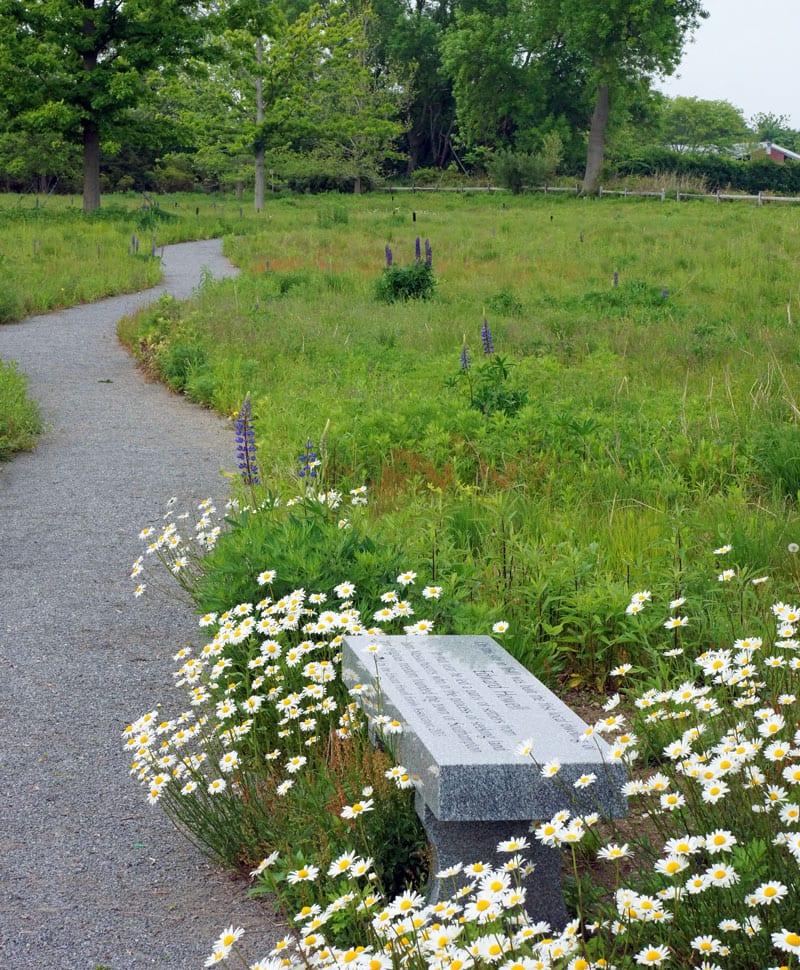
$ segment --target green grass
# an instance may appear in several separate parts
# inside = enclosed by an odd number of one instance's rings
[[[16,452],[30,450],[35,446],[36,437],[42,432],[42,423],[37,406],[27,394],[27,381],[26,376],[18,372],[15,362],[0,362],[0,462],[10,460]]]
[[[101,210],[87,217],[70,197],[52,197],[37,206],[31,197],[0,196],[0,323],[124,292],[131,292],[156,284],[161,277],[160,262],[152,256],[165,244],[245,232],[258,225],[258,215],[231,199],[212,200],[205,196],[165,196],[144,205],[141,195],[106,196]]]
[[[222,233],[226,251],[246,271],[236,280],[208,284],[185,306],[165,300],[119,330],[148,368],[191,399],[231,415],[248,392],[252,394],[263,474],[273,481],[293,474],[303,443],[322,439],[328,482],[370,485],[375,524],[434,578],[467,586],[468,600],[451,624],[469,633],[486,620],[509,619],[508,648],[545,679],[596,683],[632,652],[616,619],[630,589],[665,581],[682,590],[713,547],[732,540],[738,557],[780,580],[797,578],[786,545],[800,534],[796,505],[800,479],[795,323],[800,307],[793,249],[799,214],[789,207],[542,197],[377,194],[359,198],[275,198],[258,217],[247,206],[197,197],[164,197],[156,214],[133,195],[111,201],[90,221],[59,199],[36,211],[6,199],[0,209],[0,256],[18,266],[7,279],[35,281],[13,293],[45,291],[45,276],[72,302],[78,291],[65,285],[73,252],[82,252],[80,280],[97,279],[81,299],[141,284],[122,272],[153,270],[150,260],[127,252],[133,225],[144,244]],[[412,266],[416,235],[432,243],[435,285],[431,300],[383,303],[375,298],[389,244],[397,267]],[[485,313],[504,370],[486,373],[480,334]],[[465,344],[474,363],[468,376],[460,373],[459,356]],[[708,637],[722,621],[708,614]],[[101,269],[109,251],[114,272]]]

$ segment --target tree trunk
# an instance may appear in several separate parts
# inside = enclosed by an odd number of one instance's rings
[[[83,212],[91,213],[100,207],[100,143],[99,132],[96,125],[86,118],[83,123]]]
[[[600,84],[597,89],[597,98],[591,121],[585,173],[583,183],[583,191],[589,193],[596,192],[604,160],[605,134],[610,112],[610,97],[608,85]]]
[[[100,142],[98,125],[91,115],[92,111],[88,110],[82,121],[83,143],[83,211],[88,214],[100,208]],[[92,14],[95,7],[95,0],[82,0],[85,13],[81,30],[86,44],[82,58],[83,71],[89,74],[97,69],[98,61],[98,52],[96,46],[90,42],[95,36],[95,23]],[[84,108],[90,108],[87,101]]]
[[[263,78],[261,72],[261,67],[263,60],[263,39],[260,35],[256,40],[256,74],[255,85],[256,107],[256,122],[258,129],[256,136],[254,174],[254,208],[256,212],[262,211],[265,204],[265,152],[262,129],[264,118]]]

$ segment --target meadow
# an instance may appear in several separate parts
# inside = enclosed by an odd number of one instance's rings
[[[788,546],[799,537],[796,500],[800,486],[800,431],[797,426],[798,212],[789,208],[603,199],[406,194],[274,200],[253,232],[226,238],[226,252],[246,271],[237,280],[208,284],[193,302],[179,306],[167,300],[119,331],[147,368],[190,398],[231,416],[250,393],[263,478],[272,482],[293,478],[307,441],[319,454],[327,487],[370,486],[372,525],[417,568],[458,596],[450,613],[435,620],[460,633],[508,621],[503,645],[549,684],[596,690],[620,662],[647,663],[647,654],[619,621],[633,588],[669,587],[675,593],[701,587],[712,549],[732,543],[742,599],[749,597],[745,564],[782,582],[795,582],[800,564]],[[395,270],[414,266],[416,237],[430,242],[434,286],[430,298],[387,302],[377,296],[389,246]],[[731,630],[727,608],[706,601],[699,617],[700,635],[712,642]]]

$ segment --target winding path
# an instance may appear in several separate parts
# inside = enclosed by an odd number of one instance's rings
[[[173,970],[201,968],[219,932],[230,923],[245,926],[248,956],[261,958],[280,933],[271,904],[246,899],[246,886],[211,866],[172,826],[129,775],[119,735],[126,723],[169,695],[175,650],[198,637],[189,607],[163,596],[132,599],[129,567],[140,551],[136,536],[143,526],[159,518],[172,494],[187,503],[226,493],[220,469],[236,467],[232,430],[216,416],[169,393],[163,386],[146,383],[116,339],[117,320],[167,291],[181,298],[190,295],[205,266],[217,277],[235,272],[214,241],[168,246],[164,252],[165,283],[143,294],[118,297],[0,327],[0,358],[18,361],[49,426],[37,449],[0,468],[0,966],[7,970],[134,970],[155,966]]]

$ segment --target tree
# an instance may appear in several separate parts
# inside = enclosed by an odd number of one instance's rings
[[[617,95],[649,81],[653,76],[672,73],[679,61],[685,41],[706,14],[699,0],[605,0],[601,5],[594,0],[539,0],[533,8],[534,33],[538,33],[541,45],[556,37],[574,55],[583,59],[586,66],[586,83],[593,94],[586,163],[583,185],[585,191],[590,192],[597,188],[605,151],[606,132],[614,101]]]
[[[90,213],[100,205],[100,140],[112,133],[124,111],[134,106],[147,94],[146,77],[148,71],[177,64],[194,49],[201,36],[201,22],[195,15],[201,4],[184,0],[0,0],[0,108],[24,130],[29,120],[58,105],[61,110],[52,113],[55,128],[69,140],[80,141],[83,154],[83,210]]]
[[[523,0],[480,0],[456,11],[455,22],[447,32],[442,45],[444,67],[452,78],[461,141],[471,149],[508,150],[525,154],[538,151],[547,135],[556,131],[566,148],[585,116],[585,63],[568,50],[556,35],[544,37],[531,13],[532,6]],[[475,157],[484,155],[486,151],[473,151]]]
[[[777,143],[782,147],[796,151],[800,141],[800,133],[792,128],[789,116],[785,115],[776,115],[772,113],[758,113],[750,119],[750,127],[759,142]]]
[[[249,78],[252,84],[252,99],[253,109],[253,117],[249,118],[252,128],[252,143],[254,158],[254,207],[257,212],[263,209],[265,202],[266,178],[265,168],[266,146],[264,134],[265,112],[265,51],[286,26],[282,12],[272,0],[235,0],[229,6],[227,20],[232,30],[226,36],[228,52],[233,55],[238,46],[239,56],[232,59],[240,74]]]
[[[309,174],[350,181],[358,192],[363,179],[377,178],[387,160],[398,158],[395,143],[404,128],[398,119],[407,93],[403,85],[386,66],[376,61],[367,33],[371,12],[367,5],[355,10],[332,4],[326,8],[314,6],[298,17],[287,29],[279,44],[271,45],[264,58],[264,90],[267,109],[262,131],[265,141],[276,148],[272,156]]]
[[[401,78],[406,94],[403,117],[406,131],[401,140],[406,149],[409,174],[419,167],[444,167],[452,156],[452,138],[455,122],[455,106],[450,79],[443,69],[441,43],[446,30],[453,20],[452,6],[445,0],[413,0],[371,0],[372,15],[366,27],[376,62]]]
[[[737,142],[747,138],[747,128],[742,111],[727,101],[702,100],[694,97],[676,97],[665,102],[662,121],[664,142],[672,149],[694,151],[701,148],[730,148]]]

